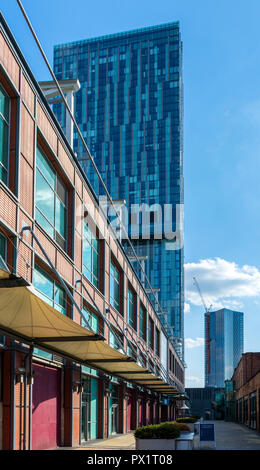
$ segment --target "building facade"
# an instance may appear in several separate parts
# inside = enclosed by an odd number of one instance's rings
[[[260,352],[254,353],[244,353],[236,368],[232,377],[233,390],[233,394],[231,398],[232,402],[234,401],[235,405],[235,411],[236,421],[260,432]]]
[[[167,24],[55,46],[54,51],[54,71],[57,79],[79,79],[81,87],[75,98],[75,117],[87,144],[105,183],[113,199],[124,201],[128,212],[122,217],[138,255],[145,257],[145,270],[153,288],[157,290],[159,301],[165,313],[175,339],[176,349],[182,359],[184,351],[183,306],[183,248],[182,241],[176,241],[173,232],[182,230],[183,193],[183,155],[182,132],[183,124],[182,85],[182,46],[179,23],[175,22]],[[74,138],[74,150],[77,154],[87,175],[97,194],[102,195],[102,188],[90,163],[81,142],[75,133]],[[66,116],[62,105],[56,104],[53,109],[64,129]],[[140,206],[148,215],[148,223],[141,219]],[[135,262],[135,268],[140,276],[140,269]],[[149,235],[145,232],[147,223],[149,227]]]
[[[143,286],[140,282],[121,244],[114,237],[111,227],[99,212],[99,202],[41,91],[4,19],[0,17],[0,254],[12,275],[6,278],[6,270],[0,270],[0,449],[49,449],[61,446],[78,445],[86,440],[101,438],[135,429],[139,424],[160,422],[162,414],[166,419],[174,419],[175,401],[171,392],[182,392],[184,388],[184,368]],[[140,372],[146,377],[147,372],[155,380],[154,384],[140,378]],[[68,331],[78,331],[77,336],[68,336]],[[18,301],[22,292],[26,301]],[[135,375],[129,374],[131,364]],[[35,333],[39,327],[43,334]],[[162,398],[167,397],[167,407]]]
[[[190,400],[189,404],[190,406],[191,415],[197,415],[206,420],[223,419],[224,409],[224,388],[216,388],[210,387],[200,388],[186,388],[185,391],[188,396]]]
[[[243,353],[243,313],[234,311],[225,308],[223,309],[205,314],[205,387],[225,387],[225,380],[230,380],[234,370],[238,363]]]

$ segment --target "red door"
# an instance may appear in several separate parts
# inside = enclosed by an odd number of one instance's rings
[[[33,394],[32,415],[32,450],[39,450],[55,448],[59,446],[60,434],[60,371],[56,369],[42,365],[35,364],[33,365],[34,377]]]

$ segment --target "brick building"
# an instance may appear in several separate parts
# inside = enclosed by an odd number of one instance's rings
[[[0,270],[0,407],[0,449],[48,449],[60,446],[73,446],[90,439],[105,438],[111,434],[127,432],[142,424],[158,422],[162,419],[173,419],[175,415],[175,395],[184,390],[184,367],[163,327],[146,291],[136,275],[121,245],[115,238],[99,210],[98,201],[23,56],[2,16],[0,17],[0,253],[13,277],[6,274],[6,269]],[[77,334],[68,338],[69,332],[76,330]]]
[[[239,423],[244,424],[253,429],[260,431],[260,353],[244,353],[237,367],[234,372],[232,379],[235,396],[236,419]]]

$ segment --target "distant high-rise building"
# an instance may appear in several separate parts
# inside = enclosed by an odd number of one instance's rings
[[[58,45],[54,49],[54,71],[58,80],[79,78],[81,88],[75,96],[75,115],[81,131],[104,181],[113,199],[125,200],[129,210],[135,205],[145,204],[149,206],[160,205],[163,212],[163,227],[172,219],[171,227],[173,232],[179,229],[178,211],[183,205],[183,150],[182,139],[183,117],[182,66],[182,46],[179,22],[172,23]],[[183,359],[184,320],[183,309],[184,302],[183,247],[174,250],[163,230],[162,239],[156,237],[156,208],[152,207],[150,238],[134,237],[131,228],[132,220],[129,220],[128,231],[137,254],[144,257],[145,269],[151,285],[158,292],[158,299],[164,311],[176,342],[176,349]],[[82,165],[96,193],[102,196],[102,188],[93,167],[87,160]],[[74,137],[74,150],[80,159],[87,157],[81,141],[75,132]],[[54,110],[61,124],[65,128],[66,114],[62,105],[56,104]],[[171,209],[165,218],[166,203]],[[136,262],[134,268],[140,271]]]
[[[230,380],[243,352],[243,313],[224,308],[217,311],[205,313],[205,387],[224,387],[225,383],[225,380]]]

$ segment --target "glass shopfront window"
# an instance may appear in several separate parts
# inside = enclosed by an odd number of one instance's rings
[[[1,85],[0,86],[0,178],[6,185],[8,178],[8,171],[9,149],[9,139],[10,117],[10,99]]]
[[[250,396],[250,427],[254,429],[256,429],[257,408],[256,403],[256,393],[252,393]]]
[[[0,232],[0,254],[4,262],[5,260],[6,262],[6,238]],[[4,344],[4,335],[0,335],[0,344]]]
[[[83,388],[81,404],[81,440],[83,441],[92,440],[97,438],[98,430],[98,380],[94,378],[90,377],[83,377]]]
[[[110,394],[111,394],[109,398],[109,435],[118,433],[119,417],[119,401],[118,390],[118,386],[113,384],[109,385]]]
[[[245,397],[243,401],[244,415],[244,421],[243,421],[245,425],[248,425],[248,397]]]
[[[99,241],[96,234],[94,232],[89,226],[89,225],[84,219],[83,226],[83,274],[97,287],[99,287]]]
[[[66,226],[67,214],[67,191],[65,186],[54,169],[48,161],[42,149],[38,146],[36,156],[36,190],[35,194],[36,214],[36,220],[53,239],[60,245],[62,249],[66,249],[67,230]]]

